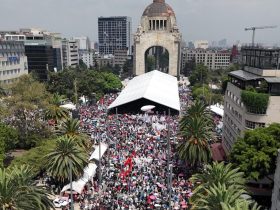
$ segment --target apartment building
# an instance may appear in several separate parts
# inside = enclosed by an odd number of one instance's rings
[[[184,69],[187,63],[191,62],[195,62],[197,64],[203,64],[209,68],[211,70],[224,69],[228,67],[230,65],[231,53],[230,51],[209,49],[193,49],[183,48],[181,57],[182,61],[182,69]]]
[[[28,69],[27,58],[25,54],[24,42],[12,41],[0,41],[0,83],[7,84],[11,83],[17,80],[17,78],[25,74],[28,74]]]
[[[265,127],[272,123],[276,122],[280,123],[280,72],[279,68],[280,58],[280,49],[271,49],[255,47],[244,47],[241,49],[242,61],[245,69],[234,71],[229,73],[229,79],[224,100],[224,117],[223,121],[224,123],[222,143],[224,150],[229,153],[238,137],[243,137],[244,131],[261,127]],[[257,104],[251,104],[250,101],[244,101],[246,94],[253,94],[254,98],[262,96],[259,94],[265,94],[266,97],[269,97],[268,102],[266,106],[261,106]],[[256,93],[251,93],[249,90],[253,88]]]

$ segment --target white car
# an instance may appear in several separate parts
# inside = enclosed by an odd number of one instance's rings
[[[59,208],[67,206],[69,204],[68,199],[67,197],[59,197],[61,198],[56,198],[53,202],[53,203],[55,207],[55,208]]]

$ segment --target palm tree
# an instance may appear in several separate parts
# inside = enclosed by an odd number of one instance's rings
[[[195,188],[194,192],[194,196],[199,193],[204,193],[206,188],[207,189],[208,189],[213,186],[217,183],[219,183],[226,186],[226,187],[235,186],[235,188],[241,189],[245,189],[245,184],[246,180],[244,177],[244,173],[239,171],[239,168],[233,168],[233,166],[231,163],[226,165],[225,166],[224,162],[218,163],[219,162],[215,162],[211,165],[209,164],[205,166],[205,167],[202,173],[198,173],[193,175],[190,179],[193,183],[201,183]]]
[[[63,121],[60,128],[58,132],[63,135],[65,135],[73,137],[77,137],[81,135],[81,133],[79,131],[80,121],[78,119],[68,118],[64,120]]]
[[[87,152],[88,151],[90,150],[92,146],[87,135],[79,131],[80,123],[80,121],[76,119],[70,118],[66,118],[62,123],[60,128],[58,132],[59,134],[68,136],[76,140],[80,146],[84,148]]]
[[[221,205],[223,209],[224,210],[260,210],[261,208],[261,206],[258,206],[258,204],[252,201],[248,200],[240,200],[239,202],[235,202],[234,206],[230,206],[224,203],[221,204]]]
[[[224,210],[225,205],[226,206],[230,207],[236,205],[236,203],[244,202],[242,195],[246,194],[246,191],[242,189],[238,189],[233,186],[228,187],[224,184],[217,183],[219,184],[215,184],[207,189],[205,189],[205,193],[199,193],[196,198],[191,200],[192,208],[192,209],[197,210]]]
[[[219,163],[215,162],[211,165],[206,165],[202,172],[194,175],[189,180],[196,185],[191,198],[190,201],[193,206],[193,209],[222,210],[237,210],[241,209],[247,210],[251,209],[258,210],[259,208],[250,198],[247,194],[245,187],[246,180],[244,177],[244,173],[239,171],[239,168],[233,168],[233,164],[229,164],[225,165],[223,162]]]
[[[65,97],[58,94],[56,92],[51,99],[50,104],[46,112],[46,118],[49,119],[53,119],[55,120],[55,124],[57,124],[59,121],[68,117],[68,110],[62,107],[60,107],[61,103],[67,99],[63,98]]]
[[[84,149],[79,146],[74,138],[70,136],[66,136],[64,135],[57,140],[56,144],[56,148],[54,149],[45,157],[47,165],[46,167],[51,176],[62,182],[69,181],[69,169],[72,168],[72,173],[74,178],[76,178],[81,175],[82,175],[84,167],[86,166],[87,162],[87,154]]]
[[[210,161],[211,157],[211,153],[210,142],[212,138],[212,128],[213,127],[209,126],[209,122],[202,117],[189,117],[188,121],[184,127],[184,130],[181,130],[181,134],[183,138],[183,140],[178,146],[178,150],[180,158],[184,160],[187,160],[190,164],[195,165],[202,163],[207,163]]]
[[[191,106],[187,108],[187,110],[185,114],[180,121],[180,126],[182,126],[187,122],[190,117],[204,117],[210,121],[211,121],[211,116],[209,110],[207,109],[207,105],[203,102],[199,100],[196,100]]]
[[[33,176],[31,168],[24,165],[19,166],[21,167],[16,167],[9,169],[0,169],[0,208],[3,210],[13,210],[17,209],[24,210],[45,210],[54,209],[52,202],[48,199],[49,194],[42,188],[35,186],[33,180]]]
[[[195,101],[195,102],[192,106],[188,108],[185,114],[180,121],[180,134],[183,138],[183,140],[178,146],[178,150],[180,158],[186,160],[193,165],[197,165],[201,163],[207,163],[211,158],[211,153],[210,142],[212,139],[212,134],[213,122],[207,107],[203,102],[199,101]]]

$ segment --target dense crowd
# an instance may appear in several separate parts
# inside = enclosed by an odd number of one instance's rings
[[[107,106],[112,103],[116,97],[116,94],[108,94],[95,105],[81,107],[80,112],[82,129],[90,135],[94,144],[98,144],[99,140],[109,146],[101,161],[101,176],[102,186],[98,184],[98,172],[94,181],[88,185],[84,191],[83,199],[80,200],[81,209],[167,209],[169,206],[169,192],[171,193],[171,205],[172,209],[187,209],[189,206],[189,198],[192,194],[192,183],[188,182],[188,170],[186,170],[186,166],[181,163],[174,152],[177,144],[178,120],[178,116],[166,116],[155,113],[149,114],[145,113],[136,115],[119,114],[107,115]],[[187,88],[180,87],[180,92],[181,105],[184,106],[189,103],[189,92]],[[168,129],[170,136],[170,169],[172,172],[172,187],[170,192],[169,190],[168,155]]]

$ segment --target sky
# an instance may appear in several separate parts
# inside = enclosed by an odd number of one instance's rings
[[[276,29],[257,30],[256,35],[256,42],[271,45],[280,44],[280,0],[166,0],[176,13],[177,23],[180,30],[185,41],[196,40],[201,40],[218,41],[224,38],[231,44],[238,40],[242,43],[250,43],[252,34],[251,31],[245,32],[243,28],[253,26],[278,25]],[[133,34],[136,30],[136,27],[139,25],[141,16],[146,6],[150,4],[153,0],[0,0],[0,30],[18,30],[19,28],[34,27],[39,27],[49,31],[62,33],[64,37],[87,36],[93,41],[98,41],[97,30],[97,20],[99,16],[128,16],[132,17],[133,27]]]

